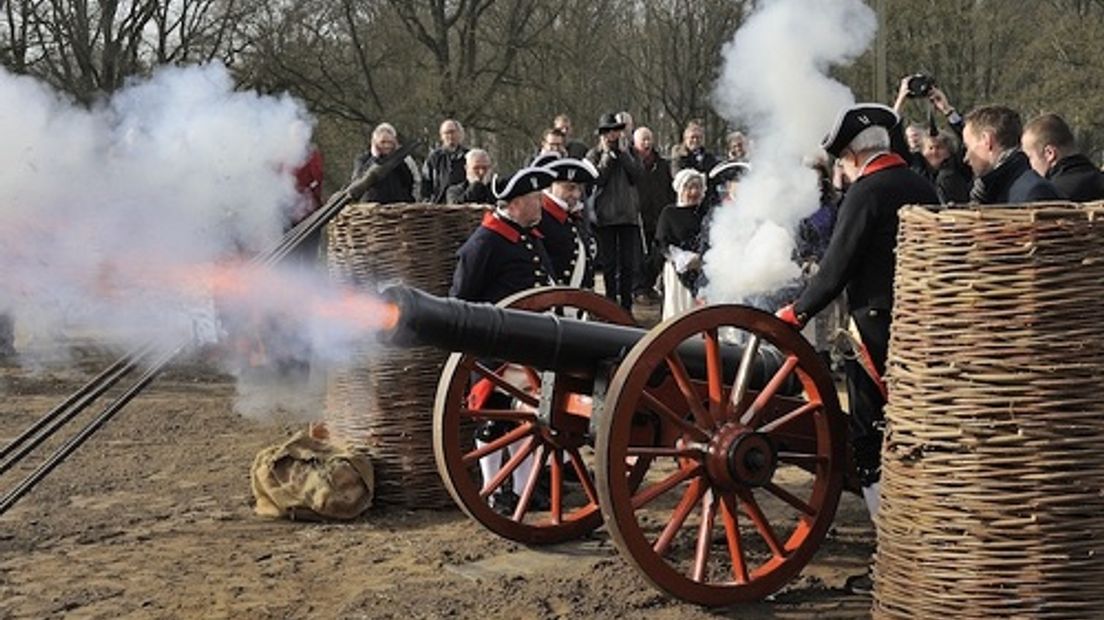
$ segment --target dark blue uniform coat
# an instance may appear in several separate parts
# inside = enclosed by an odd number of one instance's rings
[[[510,295],[536,286],[549,285],[552,281],[551,263],[541,238],[541,233],[534,229],[526,229],[493,213],[487,213],[481,224],[457,252],[458,260],[449,295],[466,301],[494,303]]]

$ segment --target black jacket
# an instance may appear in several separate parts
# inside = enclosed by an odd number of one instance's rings
[[[494,205],[496,201],[490,188],[487,184],[480,182],[471,183],[465,180],[461,183],[452,185],[446,190],[446,202],[449,204],[489,204]]]
[[[680,207],[676,204],[669,204],[661,212],[655,235],[655,251],[666,257],[669,245],[687,251],[701,253],[703,245],[702,237],[704,209],[701,205]],[[699,285],[700,269],[689,269],[677,275],[680,281],[696,295]]]
[[[1047,179],[1051,181],[1065,198],[1078,202],[1087,202],[1104,199],[1104,174],[1085,155],[1075,154],[1061,159],[1047,172]]]
[[[961,204],[969,203],[971,184],[968,178],[955,163],[953,154],[945,160],[938,169],[933,169],[925,163],[925,171],[924,175],[934,186],[941,203],[946,204],[950,203]]]
[[[908,168],[906,162],[897,155],[887,154],[871,163],[868,168],[869,172],[854,182],[848,190],[839,208],[836,224],[820,267],[794,305],[797,314],[812,317],[825,307],[846,288],[851,313],[856,316],[871,309],[891,310],[893,301],[893,279],[900,206],[912,204],[938,204],[938,198],[932,185],[925,179]]]
[[[658,152],[653,149],[650,157],[640,159],[643,172],[636,186],[639,197],[640,211],[646,238],[650,240],[654,238],[657,224],[661,213],[664,207],[674,202],[677,198],[672,187],[672,180],[669,161],[661,156]]]
[[[550,284],[551,262],[538,235],[492,213],[487,213],[481,224],[457,252],[458,263],[455,269],[449,295],[468,301],[494,303],[510,295],[537,286]]]
[[[465,181],[465,156],[468,151],[467,147],[459,146],[455,151],[449,152],[440,147],[431,151],[423,165],[420,192],[421,201],[441,204],[446,201],[446,192],[448,187]]]
[[[542,218],[536,229],[544,236],[542,240],[552,264],[554,278],[560,285],[569,285],[573,273],[579,260],[585,259],[583,277],[580,287],[589,288],[593,283],[593,264],[587,255],[586,228],[581,213],[569,213],[546,194],[542,194]],[[579,255],[581,240],[583,255]]]
[[[683,145],[679,144],[672,149],[670,166],[672,178],[681,170],[687,168],[692,168],[707,175],[719,162],[716,156],[702,148],[692,152]]]
[[[413,173],[406,162],[400,162],[397,166],[360,196],[353,197],[360,202],[375,202],[383,204],[414,202],[413,190],[414,186],[414,178]],[[378,158],[374,157],[370,151],[362,154],[355,161],[351,179],[355,180],[371,165],[377,162]]]
[[[606,151],[596,147],[589,151],[586,158],[593,163],[600,175],[594,186],[594,208],[598,226],[627,225],[639,225],[639,197],[635,188],[643,172],[640,162],[631,149],[626,150]]]
[[[971,193],[971,198],[983,204],[1018,204],[1050,200],[1060,200],[1062,197],[1054,185],[1040,176],[1031,168],[1027,155],[1017,150],[995,168],[975,180]]]

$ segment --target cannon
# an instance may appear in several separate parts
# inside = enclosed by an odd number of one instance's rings
[[[618,550],[654,586],[675,597],[705,606],[723,606],[762,599],[792,580],[811,559],[830,527],[850,468],[846,446],[847,427],[828,368],[800,334],[768,313],[738,305],[706,305],[647,330],[636,327],[630,314],[605,298],[579,289],[543,288],[520,293],[493,306],[438,298],[410,288],[394,287],[382,291],[395,313],[391,328],[380,332],[382,342],[400,346],[428,345],[452,351],[439,380],[433,416],[433,443],[438,470],[453,500],[474,520],[503,537],[534,546],[580,538],[605,523]],[[515,510],[502,515],[487,502],[523,466],[530,471]],[[473,429],[486,421],[506,421],[507,432],[482,446],[473,441]],[[485,481],[477,463],[486,456],[501,459],[501,471]],[[539,507],[531,500],[539,485],[547,486],[549,505]]]

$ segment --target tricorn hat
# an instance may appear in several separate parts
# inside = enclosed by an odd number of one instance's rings
[[[597,133],[600,134],[610,131],[619,130],[623,130],[627,125],[623,122],[618,120],[617,114],[613,113],[606,113],[601,116],[598,124]]]
[[[597,181],[599,174],[594,165],[589,161],[570,158],[559,158],[545,165],[545,168],[551,171],[555,174],[555,181],[581,183],[592,183]]]
[[[542,152],[535,157],[529,165],[531,167],[546,167],[551,163],[561,158],[561,156],[558,152],[551,151],[547,152]]]
[[[495,198],[502,201],[508,201],[549,187],[555,178],[555,173],[543,167],[536,167],[530,166],[519,170],[509,177],[494,176],[491,183],[491,189]]]
[[[750,165],[744,162],[730,161],[726,161],[718,164],[711,169],[708,173],[708,177],[711,182],[715,184],[724,183],[734,180],[739,180],[751,170]]]
[[[872,126],[880,126],[888,130],[896,126],[899,121],[897,114],[890,108],[884,105],[872,103],[863,103],[842,109],[833,127],[822,141],[821,146],[834,157],[839,157],[842,152],[860,132]]]

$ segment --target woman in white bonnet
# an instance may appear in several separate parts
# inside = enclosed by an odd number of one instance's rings
[[[694,307],[701,266],[701,234],[703,213],[701,207],[705,195],[706,176],[690,167],[677,172],[672,185],[677,197],[676,203],[665,207],[660,214],[657,225],[655,241],[657,248],[666,258],[662,275],[664,294],[662,313],[663,320],[678,315]]]

